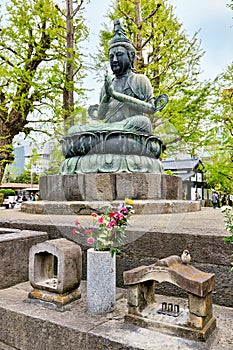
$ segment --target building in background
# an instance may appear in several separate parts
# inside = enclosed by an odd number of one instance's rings
[[[50,162],[50,158],[51,152],[53,148],[53,144],[51,141],[41,144],[31,144],[33,143],[17,146],[15,146],[13,152],[15,159],[13,164],[11,164],[11,168],[16,175],[20,175],[23,171],[25,167],[29,165],[34,149],[36,149],[36,152],[39,156],[38,160],[35,165],[34,163],[31,168],[32,172],[40,173],[44,172],[48,167]]]
[[[182,178],[183,184],[183,198],[189,200],[196,200],[196,193],[199,194],[199,198],[202,199],[206,198],[206,194],[204,188],[204,184],[202,168],[203,166],[202,161],[198,158],[188,158],[190,159],[172,160],[166,160],[162,161],[165,171],[170,170],[173,174],[178,176]]]

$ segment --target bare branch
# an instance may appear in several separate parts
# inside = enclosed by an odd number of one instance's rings
[[[84,8],[81,8],[83,4],[84,1],[82,0],[81,1],[80,3],[73,12],[73,14],[72,18],[76,16],[74,15],[76,15],[78,11],[82,10]]]
[[[61,14],[62,16],[66,17],[66,14],[61,10],[57,4],[56,3],[55,7]]]
[[[163,4],[159,3],[155,6],[157,7],[148,15],[143,19],[142,18],[142,22],[146,22],[147,21],[152,17],[154,16],[157,11],[161,6]]]

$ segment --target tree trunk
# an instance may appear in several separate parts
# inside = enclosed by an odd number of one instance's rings
[[[73,120],[71,120],[71,116],[74,109],[74,91],[73,87],[74,71],[73,61],[74,57],[74,30],[73,19],[74,15],[73,6],[73,0],[66,0],[67,9],[66,20],[66,32],[67,34],[66,39],[67,47],[66,45],[67,50],[65,80],[63,94],[63,107],[65,111],[64,120],[64,125],[65,133],[69,127],[73,125]]]
[[[10,138],[10,134],[8,138],[4,130],[4,124],[0,131],[0,156],[5,158],[1,159],[3,160],[0,159],[0,183],[1,185],[4,173],[5,168],[8,163],[12,162],[14,158],[12,154],[13,149],[12,148],[11,146],[13,141],[11,137]]]

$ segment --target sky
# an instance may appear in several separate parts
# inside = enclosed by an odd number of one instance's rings
[[[168,0],[170,4],[174,6],[174,12],[182,24],[183,22],[183,27],[189,36],[192,37],[194,33],[200,30],[198,36],[201,41],[201,46],[206,53],[201,61],[201,67],[203,72],[201,76],[202,79],[213,79],[227,67],[233,60],[233,11],[226,7],[228,0]],[[102,23],[108,21],[106,17],[111,1],[112,0],[102,0],[100,5],[100,0],[90,0],[90,4],[86,5],[87,24],[90,29],[89,50],[95,51],[99,42],[99,33],[102,28]],[[94,81],[94,77],[90,74],[85,81],[85,88],[94,88],[94,92],[88,93],[89,104],[93,104],[98,103],[98,98],[101,84]]]

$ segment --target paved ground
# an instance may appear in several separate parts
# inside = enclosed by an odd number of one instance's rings
[[[163,232],[176,233],[176,232],[189,234],[197,233],[205,235],[212,234],[210,235],[226,236],[227,234],[224,228],[224,218],[220,209],[206,208],[202,208],[202,211],[183,213],[147,215],[133,215],[130,220],[130,229],[140,229],[146,231],[154,230],[155,229],[159,232]],[[30,214],[22,212],[18,209],[2,209],[0,212],[0,224],[3,222],[28,222],[47,223],[57,225],[63,224],[68,225],[74,225],[75,220],[77,219],[77,215],[48,215]],[[90,216],[79,216],[79,220],[83,223],[91,222]]]

